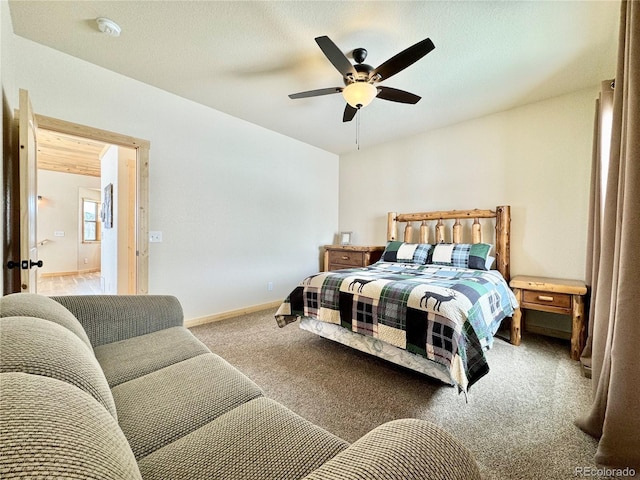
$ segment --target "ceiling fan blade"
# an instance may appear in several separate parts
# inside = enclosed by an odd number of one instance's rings
[[[421,98],[421,97],[406,91],[401,90],[389,87],[381,86],[377,86],[379,92],[377,97],[385,100],[402,103],[411,104],[416,104]]]
[[[370,78],[374,78],[378,74],[380,77],[378,81],[386,79],[408,67],[423,57],[434,49],[435,47],[432,41],[428,38],[402,51],[373,70],[370,75]]]
[[[359,110],[354,107],[353,107],[347,103],[344,111],[343,118],[343,122],[350,122],[355,116],[358,111]]]
[[[340,93],[343,89],[342,87],[330,87],[332,88],[327,88],[308,91],[301,92],[293,94],[287,95],[292,99],[305,98],[332,94],[336,93]]]
[[[352,64],[345,55],[335,44],[335,43],[326,36],[322,36],[314,39],[325,55],[334,66],[342,75],[344,77],[351,75],[355,78],[357,78],[357,73]]]

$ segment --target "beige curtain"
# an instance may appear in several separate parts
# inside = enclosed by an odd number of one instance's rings
[[[595,459],[598,464],[618,468],[630,467],[640,474],[640,1],[622,1],[616,80],[614,94],[610,157],[600,233],[589,242],[594,251],[588,253],[587,264],[591,263],[593,269],[590,336],[583,356],[586,363],[591,356],[592,379],[594,399],[591,411],[575,422],[579,427],[599,440]],[[598,227],[596,213],[592,212],[594,235]],[[594,212],[598,207],[597,202],[591,201]]]
[[[593,153],[591,179],[591,191],[589,209],[590,214],[588,228],[589,235],[587,241],[587,253],[585,277],[590,288],[590,303],[588,323],[589,333],[585,347],[580,359],[586,376],[591,377],[592,351],[594,316],[595,310],[594,306],[597,288],[601,245],[601,221],[603,169],[608,168],[611,133],[611,119],[613,108],[614,80],[602,81],[599,97],[596,101],[594,128]]]

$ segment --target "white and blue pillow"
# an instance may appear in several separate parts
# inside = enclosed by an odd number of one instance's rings
[[[386,262],[395,262],[404,263],[423,264],[427,263],[428,256],[432,248],[432,244],[415,244],[396,241],[390,241],[387,245],[381,259]]]
[[[435,265],[442,265],[481,270],[489,270],[494,259],[489,256],[492,245],[484,243],[470,244],[452,244],[442,243],[435,246],[429,262]]]

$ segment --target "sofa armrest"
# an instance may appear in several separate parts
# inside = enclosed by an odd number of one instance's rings
[[[134,337],[177,326],[182,326],[184,318],[182,308],[176,297],[165,295],[85,295],[81,296],[56,296],[50,297],[70,310],[80,322],[85,330],[93,347]]]
[[[368,479],[403,480],[481,480],[477,464],[471,454],[460,442],[447,432],[432,423],[416,419],[403,419],[389,422],[374,429],[307,476],[304,480],[364,480]]]

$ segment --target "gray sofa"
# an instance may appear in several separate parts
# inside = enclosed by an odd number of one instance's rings
[[[334,480],[339,479],[480,479],[477,466],[470,453],[449,434],[431,423],[414,419],[396,420],[380,426],[351,445],[263,395],[261,388],[209,349],[184,328],[181,304],[171,296],[86,296],[48,297],[30,294],[15,294],[0,298],[0,478],[147,479],[276,479]]]

